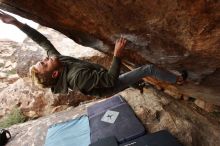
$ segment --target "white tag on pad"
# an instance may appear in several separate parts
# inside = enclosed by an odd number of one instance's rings
[[[101,121],[113,124],[116,120],[119,114],[119,112],[115,111],[107,110],[103,117],[102,117]]]

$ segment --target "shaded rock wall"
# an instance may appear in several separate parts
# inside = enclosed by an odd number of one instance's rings
[[[121,34],[129,41],[125,53],[125,59],[138,65],[147,63],[148,61],[169,69],[179,70],[183,68],[189,70],[189,78],[191,82],[181,89],[183,93],[196,98],[202,98],[216,104],[220,104],[220,80],[219,76],[220,60],[220,0],[186,0],[182,1],[178,0],[158,0],[154,1],[150,0],[114,0],[110,2],[106,0],[102,0],[64,1],[40,0],[42,1],[26,0],[0,0],[0,8],[20,15],[33,20],[41,24],[55,29],[63,33],[82,45],[89,46],[108,54],[112,54],[114,42]]]

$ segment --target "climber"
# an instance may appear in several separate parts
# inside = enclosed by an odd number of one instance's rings
[[[177,76],[170,72],[157,67],[152,64],[148,64],[126,73],[119,76],[120,71],[121,59],[123,54],[123,50],[126,44],[126,40],[122,37],[117,40],[116,41],[112,63],[110,69],[108,70],[101,66],[100,65],[91,63],[68,56],[64,56],[60,54],[45,36],[44,36],[36,30],[21,22],[20,22],[14,17],[4,13],[5,12],[0,11],[0,18],[4,23],[11,24],[17,27],[21,30],[42,47],[46,51],[48,56],[31,67],[30,68],[30,74],[33,82],[42,87],[47,88],[51,88],[53,93],[68,93],[68,89],[76,90],[80,91],[86,95],[99,96],[105,96],[114,94],[123,90],[127,88],[131,85],[135,83],[144,77],[149,76],[155,77],[155,78],[172,83],[182,84],[185,79],[186,78],[182,75]]]

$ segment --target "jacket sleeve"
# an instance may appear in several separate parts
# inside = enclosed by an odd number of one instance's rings
[[[46,51],[48,56],[49,56],[56,55],[54,56],[60,55],[60,54],[51,43],[48,39],[39,32],[36,30],[25,24],[22,28],[20,28],[24,33],[28,35],[31,39],[41,46]]]
[[[86,94],[90,94],[89,92],[96,88],[97,88],[101,89],[114,87],[115,84],[118,79],[120,71],[121,61],[121,59],[117,57],[113,57],[113,60],[111,66],[109,70],[106,70],[106,69],[98,71],[98,70],[85,69],[80,71],[77,76],[75,80],[75,84],[81,92],[85,93]],[[102,90],[99,90],[99,92],[102,92]]]
[[[111,66],[108,72],[108,74],[110,74],[114,79],[114,83],[116,79],[117,80],[119,76],[120,72],[121,63],[121,59],[118,57],[114,56],[113,59]]]

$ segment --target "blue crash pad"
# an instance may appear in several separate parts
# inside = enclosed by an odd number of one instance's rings
[[[89,121],[87,116],[81,116],[81,117],[68,121],[51,126],[48,130],[44,146],[87,146],[91,143],[90,140],[90,132]]]
[[[112,97],[107,99],[107,100],[97,103],[87,108],[88,116],[90,118],[91,118],[96,115],[102,113],[102,112],[107,110],[107,109],[116,107],[121,104],[123,103],[127,103],[126,102],[122,97],[123,96],[117,95],[113,96]]]
[[[121,144],[120,146],[182,146],[177,139],[173,136],[167,131],[166,130],[162,130],[151,134],[145,135],[134,140]]]
[[[118,146],[118,144],[116,138],[113,136],[109,136],[111,137],[105,137],[107,138],[100,139],[94,143],[93,143],[88,146]]]
[[[107,137],[111,136],[115,136],[118,142],[121,143],[134,139],[145,134],[145,129],[141,122],[138,120],[135,114],[128,104],[123,100],[121,96],[115,96],[111,98],[110,98],[105,101],[96,104],[91,106],[88,110],[89,115],[89,119],[91,134],[91,142],[94,143],[98,140]],[[109,120],[105,118],[114,119],[114,122],[111,123],[103,121],[103,118],[107,120]],[[105,116],[108,111],[113,112],[115,112],[112,114],[111,112],[110,116]]]

